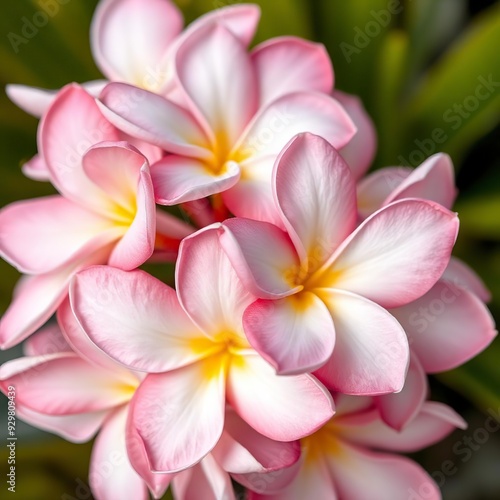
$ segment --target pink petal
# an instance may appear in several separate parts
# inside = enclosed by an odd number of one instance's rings
[[[348,167],[336,150],[325,139],[309,134],[301,134],[293,139],[279,157],[276,164],[274,184],[276,199],[281,211],[285,226],[302,260],[307,261],[309,274],[321,267],[339,245],[356,227],[357,216],[355,184]]]
[[[209,454],[198,464],[176,475],[173,481],[173,491],[177,500],[196,500],[200,499],[207,500],[217,500],[221,499],[228,500],[237,500],[234,491],[229,474],[223,470],[210,454]]]
[[[266,107],[262,108],[249,124],[234,151],[239,151],[246,160],[242,162],[242,168],[248,169],[251,174],[251,163],[260,158],[269,156],[272,170],[272,165],[277,156],[286,144],[297,134],[307,132],[321,136],[337,148],[344,146],[354,135],[357,130],[343,107],[334,98],[315,92],[294,92],[279,98]]]
[[[169,0],[105,0],[99,3],[94,15],[91,31],[92,52],[96,62],[103,73],[111,80],[125,82],[153,90],[160,88],[165,77],[162,73],[161,62],[172,43],[182,30],[183,22],[182,14],[175,4]]]
[[[383,206],[385,201],[391,194],[411,173],[413,169],[402,167],[387,167],[378,170],[368,175],[359,181],[357,190],[358,206],[359,212],[363,219],[366,218],[378,210]]]
[[[340,153],[349,166],[355,178],[358,179],[369,169],[375,157],[377,146],[377,136],[374,124],[364,107],[359,97],[347,94],[336,89],[332,95],[336,99],[342,104],[352,120],[357,129],[356,133],[349,143],[340,149]]]
[[[338,290],[317,290],[318,295],[326,304],[333,318],[336,335],[336,341],[332,356],[328,362],[314,373],[330,388],[346,394],[367,395],[374,395],[399,391],[403,387],[409,360],[409,348],[405,332],[394,317],[375,303],[355,294]]]
[[[407,199],[393,203],[377,212],[361,224],[341,246],[331,260],[332,264],[325,276],[319,278],[323,286],[345,289],[366,297],[387,308],[397,307],[408,303],[422,296],[434,285],[447,267],[456,238],[459,224],[457,216],[436,203],[422,200]]]
[[[426,372],[431,373],[449,370],[461,365],[485,349],[497,335],[494,320],[483,302],[475,295],[461,287],[441,279],[426,295],[408,305],[390,311],[396,316],[407,332],[411,345],[412,350],[416,353]]]
[[[232,196],[223,198],[229,208],[236,216],[252,218],[256,217],[269,222],[276,222],[272,214],[273,199],[271,190],[267,187],[274,164],[279,153],[294,136],[300,133],[309,132],[323,137],[337,148],[346,144],[355,133],[355,128],[344,109],[333,99],[323,94],[308,92],[296,92],[281,97],[259,112],[248,126],[246,131],[233,151],[240,158],[241,176],[244,183],[241,188],[235,187]],[[267,207],[263,213],[255,206],[262,203]],[[251,195],[259,192],[259,197]]]
[[[199,231],[193,235],[183,240],[179,253],[176,272],[177,291],[181,304],[193,321],[209,336],[215,336],[225,331],[244,337],[243,333],[242,318],[245,308],[255,299],[243,287],[219,243],[218,230],[221,225],[214,225]]]
[[[176,472],[187,468],[199,462],[216,444],[223,430],[224,418],[224,371],[222,365],[215,365],[217,359],[208,358],[204,360],[167,373],[148,375],[137,391],[132,401],[131,412],[133,424],[144,443],[151,470],[155,472]]]
[[[203,123],[206,119],[207,133],[214,134],[215,143],[226,149],[221,151],[222,155],[227,154],[240,136],[257,109],[258,100],[256,76],[244,45],[223,24],[215,23],[198,29],[183,41],[176,54],[176,71],[180,84],[186,93],[192,113]]]
[[[46,112],[55,99],[59,90],[51,90],[17,84],[8,84],[5,89],[8,96],[16,105],[28,113],[38,118],[42,117]],[[104,80],[96,80],[80,84],[90,95],[97,97],[100,92],[106,83]]]
[[[300,446],[298,442],[282,442],[274,441],[258,433],[244,421],[233,411],[228,410],[226,416],[224,431],[219,441],[211,454],[224,469],[232,474],[241,475],[245,482],[252,482],[251,473],[268,472],[274,471],[277,478],[282,470],[296,464],[300,457]]]
[[[343,418],[336,419],[336,424],[343,438],[361,446],[407,453],[418,451],[440,441],[457,428],[466,428],[467,424],[454,410],[444,404],[435,402],[425,402],[418,415],[411,420],[400,432],[383,423],[379,416],[377,410]]]
[[[340,500],[336,492],[336,488],[327,465],[324,460],[311,459],[307,463],[307,456],[299,463],[302,467],[298,468],[297,466],[277,472],[282,472],[285,477],[292,472],[292,481],[285,489],[281,490],[275,487],[276,473],[254,474],[254,479],[253,484],[249,486],[250,490],[248,500],[304,500],[308,498],[322,500]],[[278,483],[282,477],[278,476]],[[349,498],[348,500],[359,500]]]
[[[52,323],[41,329],[33,335],[24,343],[23,348],[24,354],[27,356],[35,356],[51,354],[63,352],[72,352],[72,349],[64,337],[58,324]]]
[[[251,344],[269,363],[273,365],[278,373],[284,375],[309,372],[314,370],[325,364],[332,354],[335,342],[335,330],[331,316],[325,305],[317,296],[310,292],[305,291],[276,301],[259,300],[250,305],[246,310],[244,316],[244,326],[245,332]]]
[[[50,90],[18,84],[8,84],[5,89],[7,95],[11,101],[26,112],[38,118],[45,114],[45,113],[53,101],[57,92],[56,90]]]
[[[56,434],[71,442],[78,443],[86,442],[93,438],[108,415],[109,410],[105,410],[97,412],[72,415],[47,415],[33,411],[26,407],[18,405],[16,408],[16,416],[29,424],[42,430]]]
[[[96,266],[77,274],[73,280],[70,289],[70,296],[72,308],[79,323],[93,342],[114,359],[133,369],[152,373],[171,370],[190,363],[202,355],[189,348],[189,343],[202,335],[191,322],[179,305],[175,291],[155,278],[142,271],[126,272],[106,266]]]
[[[277,227],[268,223],[239,218],[233,218],[224,222],[220,242],[238,275],[248,290],[258,297],[274,299],[293,294],[301,290],[303,286],[294,284],[296,276],[300,274],[301,267],[296,252],[288,235]]]
[[[90,364],[95,364],[107,370],[115,373],[117,377],[126,378],[130,378],[130,372],[122,365],[112,359],[93,343],[81,326],[71,308],[69,297],[67,297],[57,310],[57,319],[63,334],[73,351],[77,353],[81,358],[87,360]]]
[[[457,194],[454,179],[454,168],[450,157],[446,154],[442,153],[438,153],[429,158],[417,168],[396,187],[384,202],[384,204],[388,204],[394,201],[406,198],[420,198],[430,200],[440,204],[449,209],[452,206]]]
[[[231,161],[225,163],[225,167],[221,173],[214,173],[207,164],[195,159],[171,155],[164,158],[154,165],[151,172],[155,189],[157,203],[164,205],[173,205],[189,201],[197,200],[229,189],[238,182],[240,175],[240,169],[237,163]]]
[[[135,201],[140,173],[143,166],[148,164],[147,159],[134,147],[125,142],[102,142],[91,147],[85,154],[82,161],[85,173],[91,181],[105,192],[111,203],[110,217],[120,217],[116,212],[116,205],[128,213],[133,213],[135,209]]]
[[[53,271],[73,262],[118,239],[120,232],[109,220],[83,208],[60,196],[51,196],[30,200],[17,202],[7,206],[0,213],[0,252],[3,258],[24,273],[39,274]]]
[[[126,425],[126,440],[127,454],[131,464],[134,469],[146,483],[152,494],[155,499],[159,499],[163,497],[171,482],[176,475],[151,472],[144,443],[134,426],[129,412]]]
[[[69,282],[73,273],[82,268],[95,264],[106,262],[111,251],[111,246],[100,249],[91,255],[73,265],[66,267],[54,272],[37,276],[31,276],[24,279],[21,287],[17,289],[14,299],[0,321],[0,348],[5,349],[12,347],[26,338],[47,322],[67,295]]]
[[[22,169],[23,174],[27,177],[33,180],[42,181],[51,181],[50,172],[43,158],[39,155],[35,155],[32,159],[23,164]]]
[[[274,100],[286,94],[298,91],[316,91],[328,94],[332,91],[334,77],[332,65],[328,53],[322,44],[313,43],[296,37],[286,36],[271,39],[259,45],[253,50],[251,55],[259,83],[260,97],[259,101],[261,106],[267,105]]]
[[[218,24],[222,25],[240,40],[243,45],[248,46],[253,38],[259,22],[260,14],[260,7],[255,4],[238,4],[236,5],[229,5],[212,11],[198,18],[186,28],[180,38],[179,43],[189,37],[193,32],[204,28],[209,25]]]
[[[135,217],[127,231],[114,248],[109,260],[110,265],[126,270],[132,270],[138,267],[151,257],[154,251],[156,238],[156,208],[152,181],[148,165],[146,163],[140,171],[137,189],[137,204]]]
[[[246,217],[250,219],[272,223],[282,229],[285,229],[284,225],[273,195],[272,181],[273,175],[273,160],[269,157],[264,157],[252,162],[251,175],[248,175],[248,171],[243,175],[241,175],[236,185],[221,193],[225,205],[234,213],[244,212]]]
[[[119,137],[118,131],[106,120],[99,110],[94,98],[81,87],[75,84],[70,84],[61,90],[40,124],[38,137],[39,149],[45,161],[50,172],[52,181],[59,191],[66,197],[86,206],[93,207],[98,210],[106,200],[105,194],[88,179],[82,168],[82,158],[88,148],[101,141],[117,141]]]
[[[0,369],[1,388],[15,385],[17,391],[16,402],[34,411],[50,415],[70,415],[93,412],[109,409],[125,402],[131,397],[127,387],[135,382],[130,375],[130,380],[117,378],[113,373],[90,364],[73,353],[57,353],[57,354],[26,358],[21,358],[5,363]]]
[[[329,467],[340,498],[349,500],[366,499],[375,500],[402,499],[411,498],[412,491],[419,492],[425,490],[425,498],[429,500],[440,500],[441,496],[438,488],[431,477],[416,463],[405,457],[377,453],[361,448],[343,444],[340,457],[333,456],[329,457]]]
[[[150,500],[146,484],[132,467],[127,455],[125,430],[128,411],[128,407],[124,406],[118,409],[108,417],[95,441],[90,459],[89,482],[95,500],[107,500],[113,498],[132,498],[139,500]]]
[[[381,416],[385,423],[394,429],[399,431],[418,414],[428,394],[428,384],[426,374],[417,358],[414,354],[410,359],[410,363],[404,386],[400,393],[383,395],[375,399]]]
[[[31,277],[24,283],[21,291],[17,294],[0,320],[0,329],[1,349],[7,349],[14,346],[25,339],[48,321],[67,294],[67,287],[70,277],[70,273],[58,271],[50,274]]]
[[[126,84],[118,83],[111,83],[101,92],[99,106],[105,117],[126,133],[162,148],[169,152],[203,159],[212,158],[209,141],[204,132],[193,116],[188,111],[158,95]]]
[[[258,432],[271,439],[279,441],[294,441],[312,433],[324,424],[334,413],[333,402],[327,390],[313,377],[309,375],[297,375],[283,376],[277,375],[271,366],[259,356],[255,354],[249,354],[233,362],[230,366],[227,381],[228,401],[242,418]]]
[[[442,279],[461,287],[476,295],[484,302],[489,302],[491,299],[491,294],[480,277],[466,264],[460,260],[452,256],[448,266],[442,276]]]

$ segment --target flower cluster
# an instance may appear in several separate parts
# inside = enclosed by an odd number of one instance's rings
[[[58,195],[14,203],[0,211],[0,255],[24,274],[0,325],[0,344],[5,349],[24,341],[25,357],[5,363],[0,370],[1,390],[16,386],[19,415],[28,422],[79,443],[95,437],[89,479],[94,496],[101,500],[161,498],[170,485],[175,499],[234,500],[233,480],[244,486],[252,499],[401,500],[425,490],[427,499],[441,498],[438,487],[420,466],[397,453],[413,452],[436,442],[465,423],[451,408],[428,399],[427,374],[451,369],[470,359],[489,344],[497,332],[486,306],[488,291],[471,270],[450,255],[458,233],[458,218],[450,209],[456,195],[451,159],[437,153],[415,169],[390,167],[364,176],[374,157],[376,140],[372,124],[358,99],[334,89],[334,71],[323,46],[293,37],[278,37],[248,50],[259,20],[259,8],[249,4],[226,7],[204,16],[183,30],[181,14],[170,0],[100,0],[92,25],[91,40],[94,57],[107,80],[69,85],[56,92],[11,84],[7,90],[13,102],[40,119],[37,155],[22,168],[27,177],[52,183]],[[148,261],[175,263],[175,289],[138,268]],[[102,470],[116,456],[112,470]]]

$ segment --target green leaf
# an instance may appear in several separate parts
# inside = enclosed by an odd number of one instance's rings
[[[385,0],[359,0],[355,1],[335,0],[320,0],[316,2],[311,2],[319,40],[325,44],[332,57],[336,78],[336,86],[346,91],[360,96],[371,115],[376,107],[376,97],[374,91],[374,81],[380,69],[378,56],[391,27],[397,22],[399,13],[403,11],[403,7],[398,0],[389,1]]]
[[[433,140],[434,148],[448,152],[457,162],[474,142],[497,124],[500,112],[500,73],[498,63],[498,48],[500,44],[500,5],[496,4],[476,19],[456,42],[429,71],[409,105],[406,112],[407,135],[402,155],[409,155],[416,147],[416,140],[431,140],[433,131],[439,128],[444,132],[445,140],[438,144]]]
[[[375,95],[377,96],[374,118],[377,122],[378,142],[378,154],[376,164],[384,166],[394,165],[400,139],[401,128],[400,123],[401,93],[405,75],[406,62],[408,57],[409,38],[403,30],[392,30],[385,38],[381,46],[377,57],[379,70],[376,75]]]

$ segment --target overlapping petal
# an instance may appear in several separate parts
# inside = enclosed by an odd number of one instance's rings
[[[116,141],[120,139],[118,130],[108,122],[99,110],[94,98],[81,87],[75,84],[70,84],[62,89],[42,120],[39,129],[38,140],[39,150],[43,157],[50,172],[52,182],[64,197],[88,207],[92,206],[97,210],[107,206],[107,199],[104,192],[99,188],[88,178],[83,169],[82,160],[84,155],[89,148],[99,142],[106,141]]]
[[[254,299],[243,287],[230,262],[219,243],[219,232],[220,224],[208,227],[185,239],[181,245],[176,273],[177,292],[182,305],[193,321],[208,336],[212,338],[222,333],[230,333],[243,337],[242,317],[245,309]]]
[[[120,232],[109,220],[62,197],[57,195],[32,200],[16,202],[3,209],[0,213],[0,250],[2,257],[23,272],[30,274],[40,274],[56,270],[79,259],[81,256],[92,252],[119,238]]]
[[[126,401],[130,398],[129,387],[133,387],[134,381],[133,377],[121,378],[106,370],[93,366],[73,353],[57,353],[52,355],[16,359],[5,364],[0,369],[0,376],[2,389],[13,384],[17,390],[17,401],[22,405],[37,412],[52,415],[68,415],[93,412],[109,409]]]
[[[285,226],[302,260],[307,262],[309,274],[319,267],[331,256],[338,246],[355,228],[357,219],[355,185],[348,166],[327,141],[311,134],[301,134],[292,140],[278,157],[273,185],[275,189],[275,197],[280,209]]]
[[[104,423],[95,441],[90,459],[89,481],[95,500],[106,500],[114,497],[123,498],[129,497],[139,500],[148,500],[149,496],[146,484],[132,467],[127,454],[126,443],[126,421],[129,407],[123,406],[110,414]]]
[[[209,149],[210,143],[205,133],[191,113],[178,105],[156,94],[123,83],[111,83],[101,92],[99,106],[105,117],[126,133],[163,148],[170,152],[197,158],[212,158],[212,153]]]
[[[220,240],[222,245],[236,272],[248,290],[258,297],[271,299],[284,297],[301,290],[302,286],[293,282],[302,269],[294,247],[288,235],[277,227],[269,223],[239,218],[234,218],[224,222]]]
[[[319,279],[322,285],[344,289],[364,296],[386,307],[397,307],[410,302],[422,296],[435,284],[448,265],[452,249],[456,239],[459,224],[456,215],[436,203],[420,200],[408,199],[395,202],[381,209],[361,224],[341,246],[331,260],[331,265],[326,274]]]
[[[315,373],[329,388],[346,394],[373,395],[400,391],[403,387],[409,360],[409,347],[405,332],[395,318],[377,304],[363,297],[345,291],[324,289],[317,292],[328,308],[332,316],[336,334],[335,346],[330,360]]]
[[[251,56],[257,75],[259,90],[259,100],[261,106],[267,105],[284,94],[304,90],[316,91],[328,94],[333,90],[334,76],[332,65],[325,47],[321,44],[312,43],[297,37],[285,36],[271,39],[259,45],[252,51]]]
[[[221,366],[209,358],[204,360],[167,373],[148,375],[135,394],[131,404],[131,417],[139,435],[143,441],[152,471],[175,472],[188,468],[201,460],[216,444],[223,430],[225,392],[224,373]]]
[[[398,319],[405,329],[411,342],[412,350],[416,353],[426,372],[431,373],[449,370],[463,364],[483,350],[490,344],[497,334],[493,318],[484,303],[474,294],[459,286],[441,279],[432,289],[419,299],[407,305],[391,311]]]
[[[151,170],[157,202],[163,205],[171,205],[200,199],[229,189],[237,183],[240,177],[240,167],[234,162],[230,161],[225,163],[223,170],[219,172],[215,172],[205,163],[196,159],[171,155],[157,162]]]
[[[303,373],[317,369],[321,366],[331,357],[335,342],[335,330],[331,315],[324,303],[313,293],[305,291],[276,301],[264,300],[259,300],[250,305],[246,310],[244,316],[244,330],[252,346],[270,363],[274,366],[279,374]]]
[[[376,401],[381,417],[386,424],[399,431],[418,414],[428,394],[428,384],[426,374],[416,356],[412,355],[410,359],[410,363],[404,386],[400,393],[393,394],[389,394],[378,397]]]
[[[224,155],[237,140],[256,111],[258,102],[257,83],[251,62],[244,45],[223,24],[215,23],[197,30],[184,41],[177,51],[176,60],[176,72],[182,88],[186,93],[192,112],[205,127],[207,134],[213,134],[212,140],[221,148],[226,147],[226,151],[220,151]]]
[[[313,377],[307,374],[301,375],[279,376],[258,354],[249,354],[243,358],[236,360],[230,365],[227,382],[227,399],[239,415],[257,431],[265,436],[278,441],[293,441],[312,433],[324,424],[334,413],[333,402],[329,394],[321,384]]]
[[[174,3],[169,0],[105,0],[100,2],[94,15],[91,31],[91,42],[94,59],[104,74],[112,81],[125,82],[153,90],[160,89],[165,78],[161,64],[174,40],[182,30],[183,24],[182,15]]]
[[[200,334],[179,305],[175,291],[151,276],[141,271],[126,272],[106,266],[99,266],[88,269],[77,274],[72,283],[70,293],[72,307],[79,322],[92,341],[111,357],[133,369],[152,373],[175,369],[190,363],[199,358],[200,354],[188,348],[189,342],[199,338]]]

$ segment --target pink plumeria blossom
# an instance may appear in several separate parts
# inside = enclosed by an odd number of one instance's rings
[[[489,345],[497,334],[493,318],[484,303],[489,300],[489,293],[477,275],[458,259],[452,258],[440,279],[426,294],[410,303],[390,310],[403,327],[408,336],[413,355],[409,372],[403,389],[400,393],[377,398],[383,419],[397,429],[403,428],[420,409],[427,391],[426,373],[436,373],[456,368],[475,356]],[[360,216],[365,217],[395,201],[407,198],[421,198],[437,202],[447,208],[451,208],[457,193],[454,183],[454,171],[452,161],[448,155],[439,153],[432,156],[415,169],[395,167],[381,169],[361,180],[358,186],[358,201]]]
[[[303,456],[299,473],[289,486],[278,494],[268,494],[264,474],[261,482],[263,486],[260,493],[250,493],[250,500],[301,500],[305,498],[355,500],[363,499],[378,500],[396,500],[412,497],[412,489],[418,496],[420,491],[425,491],[425,499],[438,500],[442,497],[432,477],[410,459],[396,455],[392,452],[412,452],[417,451],[441,440],[456,428],[465,428],[466,424],[452,409],[440,403],[426,402],[404,431],[398,432],[384,424],[371,398],[357,398],[338,395],[338,413],[316,433],[302,440]]]
[[[254,299],[242,286],[219,244],[217,228],[208,228],[184,240],[181,246],[177,270],[177,295],[172,289],[140,270],[129,273],[108,267],[96,267],[77,274],[70,290],[72,306],[80,323],[93,342],[115,359],[132,369],[150,372],[132,400],[132,422],[142,443],[152,471],[175,472],[194,465],[213,449],[219,440],[224,426],[224,410],[226,400],[248,424],[266,437],[280,441],[292,441],[311,433],[333,415],[333,402],[324,387],[309,374],[281,378],[250,346],[243,333],[242,312]],[[154,407],[160,407],[161,411],[152,416]]]
[[[97,97],[109,81],[129,83],[164,95],[175,93],[175,76],[173,60],[178,46],[191,33],[212,23],[221,23],[240,39],[243,44],[248,45],[253,37],[260,17],[260,8],[256,5],[240,5],[224,7],[199,18],[182,33],[183,20],[181,12],[171,0],[101,0],[94,15],[91,30],[91,46],[94,59],[107,80],[97,80],[81,84],[92,96]],[[13,102],[28,113],[42,118],[56,97],[59,90],[49,90],[17,84],[11,84],[6,86],[6,93]],[[50,181],[50,174],[42,158],[37,157],[23,165],[23,173],[30,178],[41,181]]]
[[[405,305],[426,293],[442,274],[449,260],[458,229],[457,216],[435,203],[412,199],[395,202],[377,212],[358,227],[355,186],[351,172],[336,150],[322,138],[307,133],[293,139],[283,151],[277,161],[273,178],[274,195],[287,233],[268,223],[238,218],[225,221],[221,241],[237,273],[251,293],[261,298],[248,307],[244,316],[245,331],[252,345],[282,373],[297,373],[318,369],[317,376],[336,391],[358,394],[378,394],[402,390],[408,363],[408,343],[402,327],[385,309]]]
[[[271,191],[271,177],[273,165],[281,149],[297,133],[309,131],[322,136],[337,147],[345,146],[355,133],[355,126],[342,106],[329,95],[333,82],[333,72],[324,47],[296,39],[287,38],[275,40],[257,48],[250,54],[238,38],[222,24],[218,23],[197,30],[184,39],[176,53],[176,73],[183,106],[155,94],[123,84],[113,83],[105,88],[100,97],[103,113],[117,126],[129,134],[158,145],[171,154],[162,159],[151,168],[157,203],[171,205],[194,200],[221,192],[225,204],[233,214],[279,223]],[[307,68],[314,68],[315,79],[311,80]],[[294,70],[290,71],[288,65],[294,59]]]
[[[62,91],[42,121],[39,133],[39,149],[49,170],[51,181],[61,194],[37,199],[17,202],[5,207],[0,213],[0,252],[3,258],[29,276],[17,290],[12,304],[0,322],[0,343],[4,349],[20,342],[47,321],[67,294],[67,287],[72,273],[89,265],[105,263],[125,269],[134,269],[146,261],[153,253],[158,232],[168,238],[171,244],[190,233],[189,227],[171,216],[156,209],[148,159],[131,144],[122,141],[123,134],[104,119],[92,97],[77,85],[70,85]],[[151,146],[147,146],[148,154],[157,155]],[[177,252],[172,248],[172,258]]]
[[[0,370],[0,389],[7,393],[9,385],[15,385],[18,392],[17,413],[20,418],[31,424],[75,442],[87,441],[97,434],[90,461],[89,481],[94,497],[98,500],[113,500],[117,495],[121,498],[148,499],[148,487],[155,498],[161,498],[171,482],[178,500],[189,500],[196,492],[206,488],[206,499],[213,491],[213,499],[234,498],[229,474],[245,483],[257,474],[268,473],[282,469],[280,487],[286,486],[296,474],[294,466],[300,456],[300,448],[297,442],[276,442],[259,434],[239,418],[232,409],[227,408],[224,431],[214,451],[194,468],[175,475],[151,473],[141,443],[137,444],[136,433],[128,421],[130,402],[145,375],[127,369],[112,360],[93,345],[76,321],[67,301],[59,310],[58,318],[63,330],[63,335],[57,325],[47,327],[30,338],[25,345],[26,357],[8,362]]]

